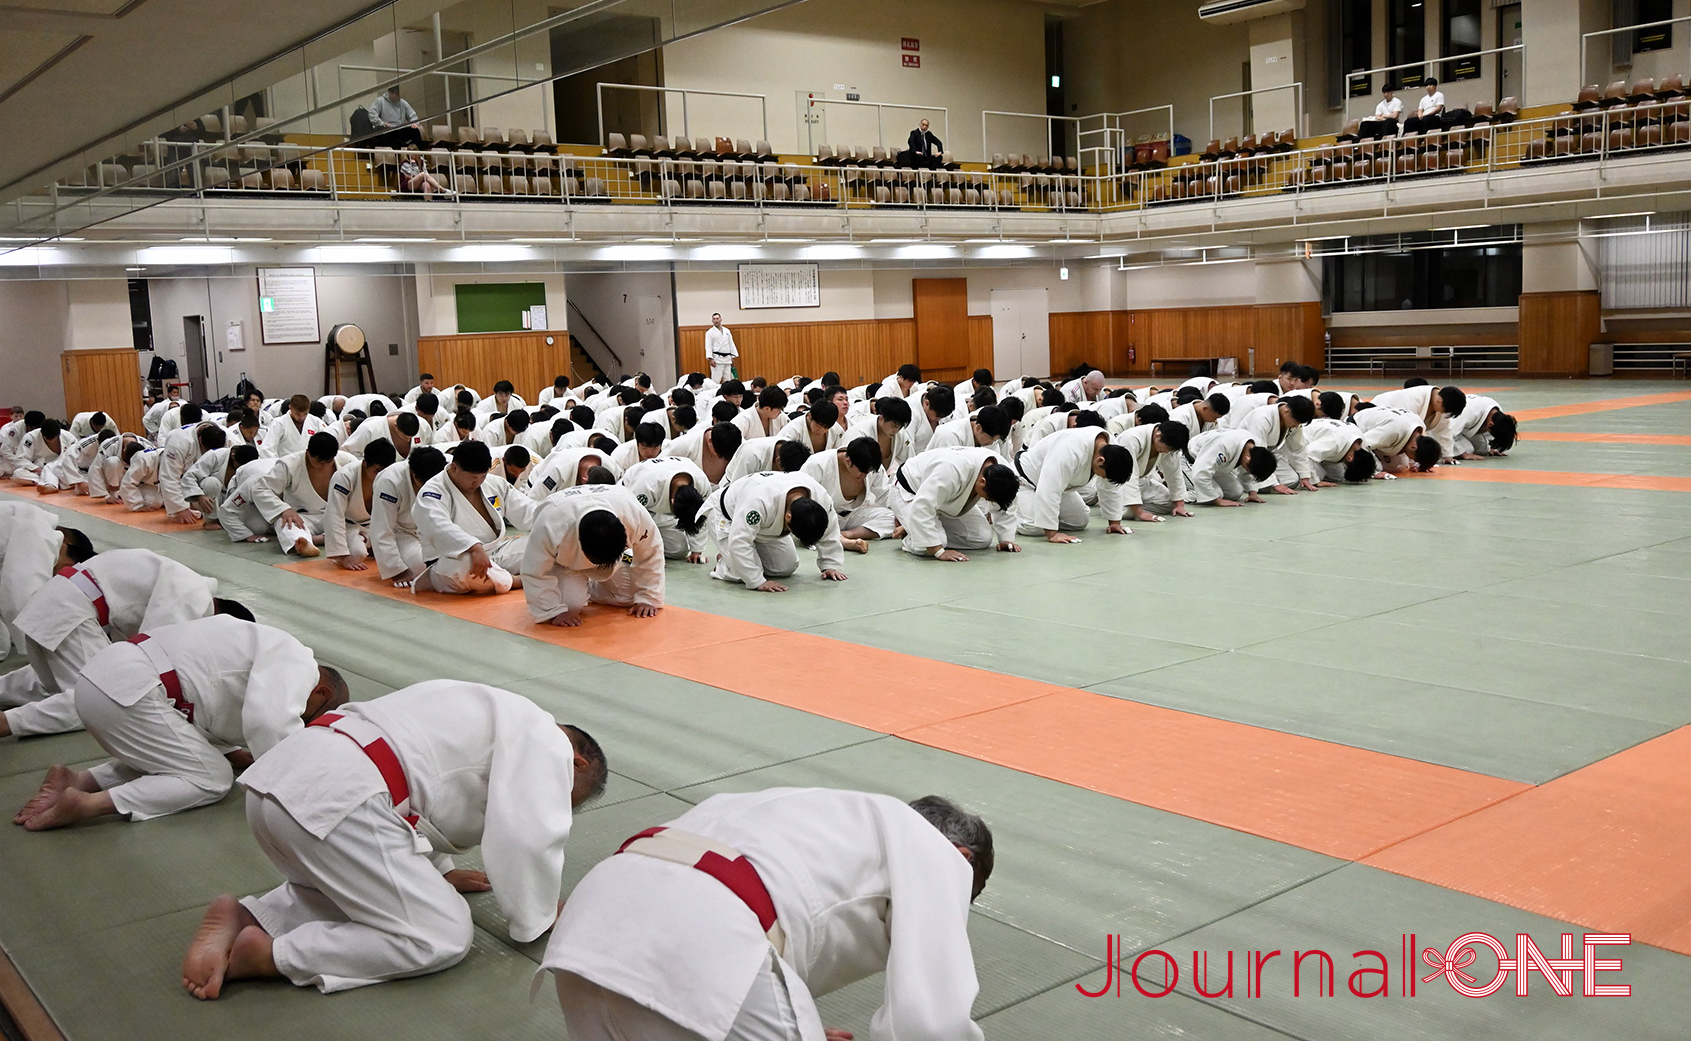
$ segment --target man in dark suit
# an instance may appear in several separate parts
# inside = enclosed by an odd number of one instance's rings
[[[917,129],[912,130],[909,136],[906,150],[900,154],[900,165],[917,168],[938,169],[942,166],[943,143],[929,131],[929,120],[922,118]]]

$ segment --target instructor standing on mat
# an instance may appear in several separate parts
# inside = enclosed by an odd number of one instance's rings
[[[705,349],[711,372],[711,379],[720,385],[733,377],[733,364],[739,353],[730,330],[723,326],[721,313],[712,313],[712,325],[705,332]]]

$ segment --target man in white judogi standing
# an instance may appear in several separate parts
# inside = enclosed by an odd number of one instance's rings
[[[653,518],[630,491],[620,485],[588,485],[575,486],[550,496],[540,507],[527,540],[522,566],[522,585],[531,616],[538,622],[569,627],[582,624],[582,612],[590,601],[625,608],[631,617],[653,618],[664,604],[664,546]]]
[[[309,649],[284,631],[229,616],[218,615],[162,627],[101,651],[83,667],[74,687],[77,715],[113,760],[82,772],[58,764],[50,768],[42,787],[13,820],[30,830],[47,830],[114,813],[140,822],[218,802],[234,784],[234,765],[247,765],[323,711],[345,704],[348,689],[336,670],[318,665]]]
[[[967,931],[970,903],[981,893],[993,869],[993,839],[988,825],[944,798],[929,796],[908,804],[886,795],[841,790],[791,788],[712,796],[665,826],[643,830],[589,872],[573,890],[553,932],[541,966],[553,972],[571,1041],[822,1041],[825,1032],[813,999],[885,970],[884,999],[872,1018],[871,1037],[911,1041],[978,1041],[984,1035],[969,1015],[979,988]]]
[[[739,353],[731,332],[722,323],[722,316],[715,312],[712,316],[712,323],[705,333],[705,351],[710,367],[712,380],[719,384],[723,383],[732,377],[734,362]]]
[[[749,589],[766,592],[786,592],[786,586],[774,580],[795,574],[799,563],[795,541],[816,551],[822,578],[826,581],[844,581],[843,552],[834,504],[820,483],[803,471],[794,473],[763,472],[720,485],[707,502],[709,522],[720,555],[711,576],[719,580],[742,583]]]
[[[608,768],[600,746],[579,728],[558,725],[549,714],[518,694],[478,684],[444,679],[424,682],[320,716],[243,774],[248,822],[260,846],[286,880],[279,888],[238,901],[228,894],[213,901],[185,956],[183,986],[198,998],[217,999],[229,979],[278,978],[331,993],[450,968],[468,953],[475,933],[470,910],[458,893],[492,891],[513,940],[526,944],[550,929],[560,903],[565,852],[575,809],[603,789]],[[486,872],[454,869],[451,857],[480,845]]]
[[[7,708],[0,720],[0,735],[32,736],[80,730],[71,687],[81,669],[116,638],[128,639],[141,632],[222,612],[251,620],[250,612],[236,602],[216,599],[217,580],[199,575],[184,565],[144,548],[109,550],[59,572],[35,594],[13,622],[31,663],[0,677],[0,705]]]

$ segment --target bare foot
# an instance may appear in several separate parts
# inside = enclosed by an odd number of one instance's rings
[[[29,831],[44,831],[72,825],[99,816],[115,812],[110,794],[105,792],[87,793],[73,786],[61,789],[51,802],[25,821],[23,826]]]
[[[221,895],[210,904],[202,921],[191,942],[183,963],[182,974],[183,986],[198,999],[211,1000],[218,997],[229,966],[231,951],[243,930],[257,922],[233,896]]]
[[[240,932],[230,951],[225,977],[229,980],[272,977],[280,976],[273,959],[273,941],[269,934],[255,922]]]
[[[309,538],[302,537],[295,541],[294,550],[300,557],[314,558],[320,555],[321,551],[317,548]]]
[[[54,765],[49,768],[44,783],[38,791],[13,818],[13,824],[22,825],[50,804],[56,801],[59,793],[74,782],[75,772],[62,765]]]
[[[845,550],[856,553],[865,554],[868,552],[868,545],[867,540],[861,539],[842,539],[842,545]]]

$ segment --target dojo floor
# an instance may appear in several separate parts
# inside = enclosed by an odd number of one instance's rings
[[[196,568],[346,673],[358,699],[442,675],[508,686],[600,738],[614,771],[606,798],[577,818],[566,886],[629,835],[715,792],[803,784],[953,796],[987,817],[997,834],[998,868],[971,921],[981,991],[975,1011],[990,1038],[1684,1038],[1691,1005],[1691,691],[1691,384],[1474,380],[1527,420],[1510,458],[1441,469],[1436,476],[1322,491],[1103,536],[1098,521],[1080,546],[1030,545],[1021,556],[979,554],[966,566],[917,561],[886,545],[847,561],[851,582],[821,584],[809,555],[790,593],[770,597],[708,580],[705,567],[670,564],[670,610],[651,623],[600,612],[580,631],[528,627],[517,595],[497,602],[400,595],[321,563],[283,565],[279,552],[90,505],[46,497],[104,548],[147,545]],[[513,946],[490,897],[471,897],[479,929],[470,957],[447,973],[328,997],[280,984],[232,984],[218,1003],[196,1003],[178,985],[181,953],[211,895],[257,891],[276,882],[233,797],[213,807],[137,826],[110,822],[42,835],[0,826],[0,945],[66,1038],[180,1041],[325,1037],[562,1038],[563,1021],[549,992],[526,998],[541,945]],[[1563,931],[1633,933],[1634,945],[1602,952],[1624,959],[1629,999],[1556,996],[1535,976],[1530,997],[1459,998],[1440,980],[1401,999],[1403,948],[1438,947],[1467,932],[1530,933],[1551,956]],[[0,744],[0,808],[22,804],[48,763],[96,760],[96,743],[83,734]],[[1081,997],[1103,985],[1107,935],[1119,935],[1124,964],[1157,947],[1182,963],[1173,995]],[[1321,948],[1338,964],[1339,996],[1291,996],[1291,952]],[[821,1000],[825,1022],[865,1033],[882,984],[879,976]],[[1359,949],[1388,955],[1392,998],[1361,1000],[1344,990]],[[1230,949],[1238,955],[1233,998],[1195,996],[1192,951],[1208,951],[1213,990]],[[1245,997],[1245,951],[1285,951],[1264,973],[1263,997]],[[1468,971],[1488,981],[1494,959],[1485,953]]]

